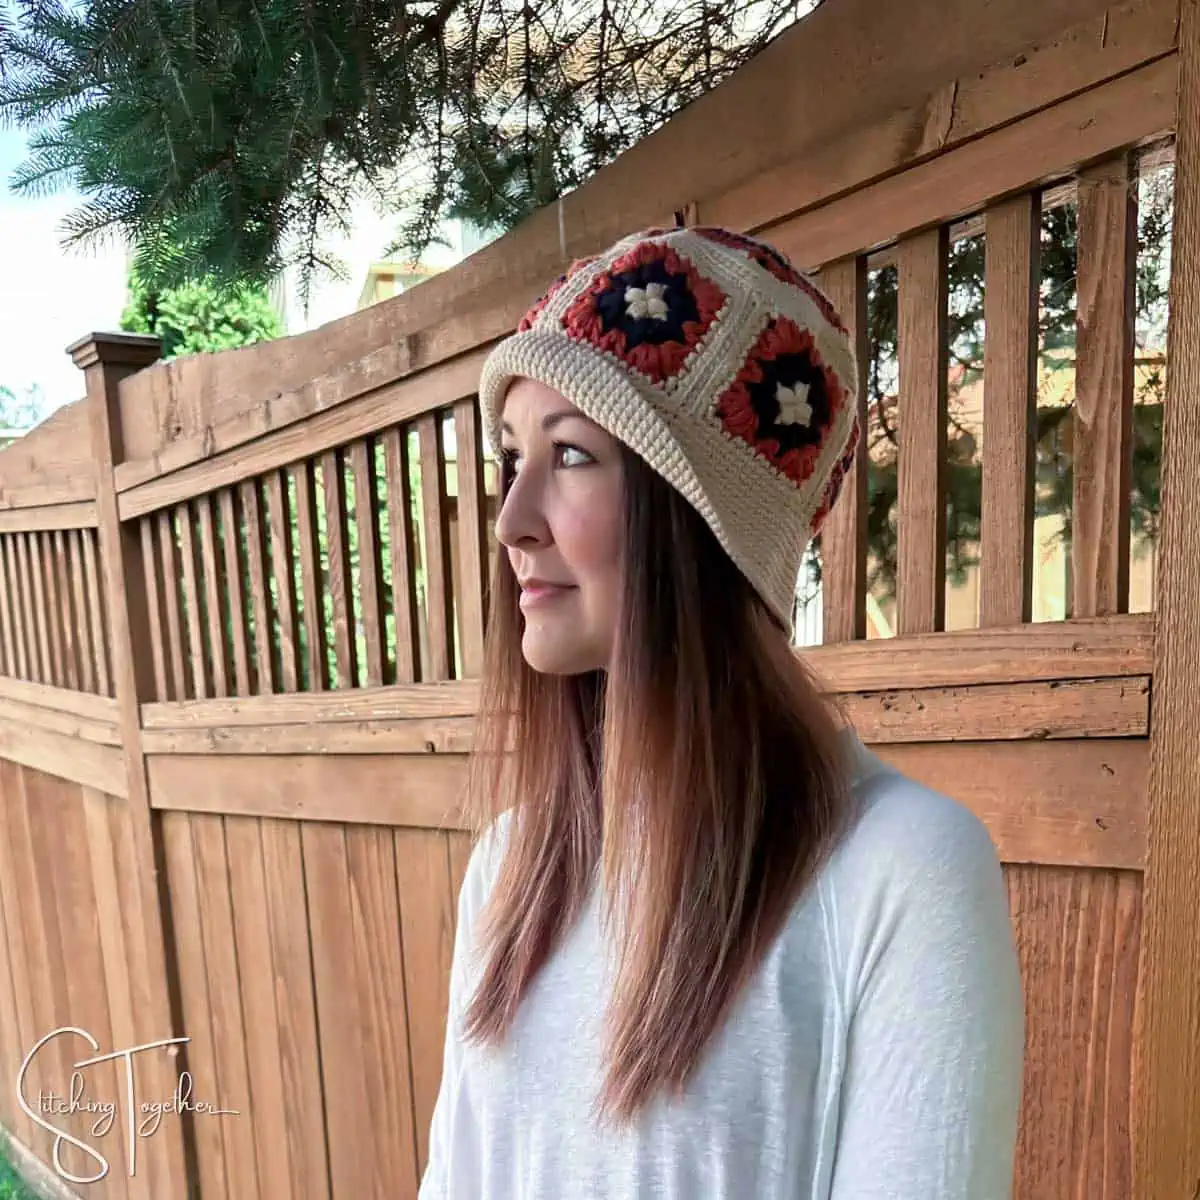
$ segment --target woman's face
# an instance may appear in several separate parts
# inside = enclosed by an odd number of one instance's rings
[[[539,382],[523,378],[514,381],[507,392],[502,413],[502,450],[511,459],[515,477],[496,520],[496,532],[521,587],[520,604],[524,619],[522,650],[526,660],[536,672],[573,675],[607,667],[612,653],[619,600],[621,531],[620,526],[622,477],[619,443],[555,391]]]

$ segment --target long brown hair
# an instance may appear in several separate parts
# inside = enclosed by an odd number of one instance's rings
[[[467,811],[477,830],[511,809],[507,845],[479,932],[485,965],[465,1020],[466,1036],[495,1043],[503,1038],[530,983],[577,918],[600,873],[605,896],[604,923],[619,953],[607,1015],[607,1072],[596,1111],[626,1121],[657,1091],[681,1091],[713,1032],[843,830],[849,804],[837,754],[835,720],[771,614],[688,502],[635,455],[622,446],[626,539],[619,627],[608,671],[558,677],[535,673],[522,658],[518,587],[506,553],[497,555],[474,755],[468,772]]]

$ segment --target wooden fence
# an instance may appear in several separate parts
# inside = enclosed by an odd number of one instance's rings
[[[149,339],[94,335],[71,347],[87,392],[0,456],[0,1125],[46,1163],[56,1140],[19,1106],[11,1082],[39,1038],[64,1025],[90,1032],[50,1041],[28,1064],[23,1094],[65,1090],[79,1059],[181,1036],[187,1043],[138,1055],[137,1102],[167,1100],[186,1066],[200,1110],[141,1129],[131,1176],[125,1112],[41,1113],[105,1155],[110,1172],[78,1195],[217,1198],[415,1196],[439,1074],[456,895],[470,848],[455,807],[476,704],[492,546],[494,474],[486,462],[475,392],[481,358],[565,263],[635,228],[683,218],[760,232],[818,275],[849,319],[866,360],[869,271],[886,262],[898,270],[899,452],[896,639],[865,641],[867,473],[865,450],[823,542],[825,645],[805,652],[879,753],[979,812],[1004,857],[1028,1003],[1027,1067],[1017,1166],[1018,1197],[1192,1198],[1200,1169],[1200,778],[1200,720],[1186,690],[1199,671],[1200,530],[1188,519],[1200,429],[1200,21],[1197,0],[940,3],[831,0],[740,72],[572,194],[442,277],[305,336],[161,365]],[[1071,619],[1031,623],[1034,410],[1041,210],[1067,193],[1079,224]],[[1174,261],[1156,614],[1127,613],[1137,179],[1148,154],[1176,162]],[[979,628],[944,629],[948,252],[966,230],[986,236],[986,341]],[[88,1066],[84,1100],[125,1099],[122,1065]],[[63,1167],[90,1176],[98,1164],[67,1144]]]

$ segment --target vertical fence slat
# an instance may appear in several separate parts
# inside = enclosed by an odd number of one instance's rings
[[[18,557],[23,581],[23,597],[26,603],[28,626],[31,632],[31,653],[35,666],[35,681],[47,684],[52,682],[46,623],[42,618],[45,610],[45,599],[37,566],[36,547],[31,542],[31,534],[22,533],[17,536]]]
[[[373,440],[360,438],[349,447],[349,454],[354,483],[355,509],[358,542],[359,580],[365,648],[364,674],[367,685],[378,685],[385,682],[386,662],[386,627],[383,606],[383,584],[381,573],[377,486]]]
[[[230,694],[229,680],[230,674],[229,652],[226,642],[222,598],[221,561],[217,553],[215,524],[211,497],[203,494],[196,501],[199,529],[199,548],[203,571],[204,592],[213,689],[216,696],[226,696]]]
[[[12,590],[13,627],[18,676],[27,681],[33,678],[32,658],[29,639],[30,628],[25,611],[24,593],[19,568],[16,535],[5,535],[3,545],[7,578]]]
[[[77,615],[77,634],[79,647],[80,677],[82,690],[94,693],[99,685],[95,658],[96,654],[88,612],[82,549],[83,540],[89,531],[72,530],[68,534],[68,550],[75,611]]]
[[[1076,390],[1074,437],[1072,543],[1073,616],[1093,616],[1128,610],[1136,288],[1137,222],[1137,169],[1133,155],[1125,154],[1082,171],[1078,185],[1078,272]]]
[[[176,507],[176,518],[180,535],[181,579],[185,611],[188,649],[195,697],[200,699],[209,698],[213,694],[211,673],[205,648],[202,624],[202,607],[198,558],[192,509],[188,501]]]
[[[1036,427],[1041,199],[1038,193],[1027,193],[990,208],[986,220],[984,315],[986,335],[984,380],[980,584],[980,625],[984,627],[1029,622],[1032,607],[1034,466]]]
[[[847,326],[861,374],[857,404],[860,434],[853,465],[842,482],[842,493],[825,520],[821,535],[823,642],[834,643],[866,638],[867,498],[867,410],[866,406],[868,349],[867,294],[867,264],[864,256],[837,261],[821,270],[819,282]]]
[[[425,556],[425,574],[431,679],[446,680],[453,677],[453,649],[454,619],[450,572],[447,501],[443,466],[445,460],[441,413],[428,413],[416,421],[420,450],[422,509]]]
[[[300,676],[299,653],[299,625],[296,593],[291,519],[286,475],[281,471],[272,471],[263,479],[268,510],[269,552],[275,588],[275,604],[278,617],[280,680],[284,692],[298,690]]]
[[[1158,553],[1163,568],[1156,583],[1159,635],[1155,640],[1148,814],[1149,841],[1145,875],[1145,915],[1141,945],[1137,1072],[1132,1118],[1137,1196],[1160,1198],[1194,1195],[1200,1172],[1200,1056],[1196,1048],[1195,1027],[1200,978],[1200,774],[1197,770],[1200,716],[1194,693],[1200,673],[1200,614],[1196,602],[1196,581],[1200,576],[1200,526],[1196,518],[1196,449],[1200,442],[1200,1],[1186,0],[1180,5],[1178,107],[1167,387],[1163,416],[1161,514]]]
[[[476,677],[482,674],[489,585],[487,545],[487,500],[484,477],[483,448],[480,414],[477,399],[470,397],[458,401],[454,404],[459,564],[459,589],[457,598],[462,659],[460,674],[465,677]]]
[[[157,516],[159,552],[162,568],[163,604],[166,614],[166,632],[172,683],[172,689],[168,698],[179,700],[193,696],[188,679],[188,661],[185,657],[179,586],[180,574],[179,557],[173,519],[169,510],[163,510]]]
[[[165,812],[160,817],[164,857],[176,930],[176,961],[179,977],[184,1024],[188,1038],[188,1062],[197,1094],[202,1096],[207,1088],[220,1089],[221,1107],[233,1107],[218,1074],[209,987],[211,976],[206,963],[202,927],[204,918],[193,837],[193,813]],[[225,1151],[225,1131],[231,1121],[245,1120],[244,1116],[195,1121],[199,1194],[219,1200],[237,1200],[230,1192],[227,1171],[229,1164]]]
[[[163,601],[163,590],[159,585],[159,556],[155,546],[153,518],[146,516],[139,521],[139,526],[148,610],[150,615],[150,648],[153,666],[155,699],[159,701],[171,700],[172,696],[167,676],[167,661],[164,642],[165,616]]]
[[[105,613],[106,607],[105,595],[100,573],[96,534],[91,530],[84,530],[82,540],[87,595],[99,694],[111,696],[113,691],[110,669],[110,654],[108,630]]]
[[[259,694],[269,694],[275,691],[275,681],[271,627],[271,618],[265,560],[266,552],[266,536],[257,481],[250,480],[240,484],[240,498],[245,531],[250,606],[253,616],[253,633],[256,687]]]
[[[390,564],[391,569],[392,604],[395,626],[396,682],[412,682],[417,680],[420,657],[415,588],[415,572],[414,533],[412,521],[407,436],[404,430],[394,427],[383,435],[386,466]]]
[[[60,607],[63,638],[64,670],[64,686],[80,691],[79,678],[77,632],[78,625],[70,583],[69,563],[67,557],[64,530],[55,530],[52,535],[53,547],[53,569],[56,581],[56,590]]]
[[[324,606],[314,471],[312,461],[304,461],[293,466],[290,473],[295,485],[297,532],[303,599],[303,625],[305,637],[305,662],[308,691],[324,691],[329,686],[328,675],[327,642],[325,630]]]
[[[344,457],[342,450],[331,450],[321,456],[321,470],[325,512],[329,591],[332,607],[332,624],[335,664],[338,679],[333,685],[340,688],[353,687],[356,683],[355,658],[355,641],[352,630],[353,614],[353,595],[346,527],[346,499]]]
[[[44,620],[47,625],[51,664],[51,682],[55,685],[61,687],[66,685],[66,669],[63,650],[64,643],[63,614],[59,599],[58,582],[54,564],[51,533],[47,531],[35,534],[36,557],[35,562],[44,590],[45,601]]]
[[[218,493],[218,506],[226,588],[230,617],[230,635],[234,683],[237,695],[248,696],[252,691],[250,664],[249,634],[244,601],[244,573],[240,550],[240,514],[233,489],[225,488]]]
[[[13,596],[11,578],[8,570],[7,547],[9,539],[7,534],[0,534],[0,622],[2,622],[2,642],[4,662],[4,673],[9,676],[18,676],[20,672],[17,663],[15,633],[16,627],[11,600]]]
[[[898,470],[897,633],[903,635],[942,630],[944,623],[945,597],[945,496],[944,479],[947,433],[947,278],[948,229],[944,226],[904,239],[899,250],[898,326],[900,391]]]

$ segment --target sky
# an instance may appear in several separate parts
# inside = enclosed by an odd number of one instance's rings
[[[125,254],[120,246],[88,251],[63,249],[58,224],[79,198],[66,192],[38,199],[17,199],[7,185],[14,169],[25,157],[25,134],[9,129],[0,129],[0,385],[19,395],[32,385],[41,387],[49,410],[83,396],[82,375],[65,353],[66,346],[90,332],[117,330],[125,298]]]

